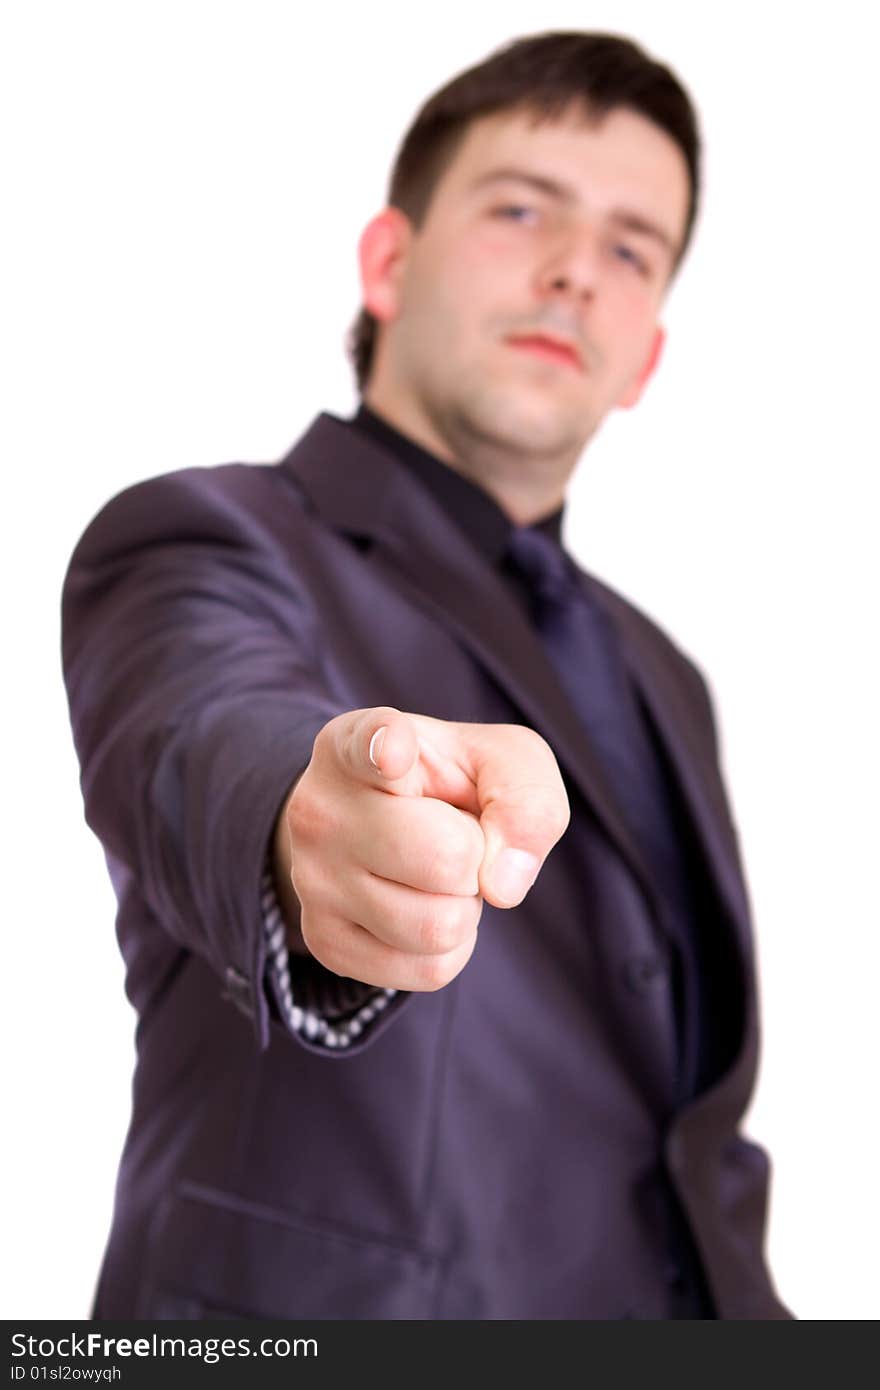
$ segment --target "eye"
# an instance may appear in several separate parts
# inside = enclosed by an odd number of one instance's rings
[[[527,205],[519,204],[505,204],[492,208],[492,215],[503,219],[522,223],[537,217],[537,210]]]
[[[629,246],[625,244],[619,244],[614,247],[614,254],[622,261],[633,266],[640,274],[645,275],[649,273],[649,266],[642,256],[641,256]]]

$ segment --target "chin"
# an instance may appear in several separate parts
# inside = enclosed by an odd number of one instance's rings
[[[590,433],[589,425],[571,410],[544,398],[534,399],[535,394],[520,390],[488,391],[471,400],[463,414],[473,433],[496,442],[503,447],[518,451],[557,454],[577,450]]]

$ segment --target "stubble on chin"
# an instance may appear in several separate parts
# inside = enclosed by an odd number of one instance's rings
[[[489,385],[473,386],[461,394],[451,425],[463,446],[513,457],[558,460],[560,467],[577,458],[594,428],[588,420],[574,418],[573,412],[560,403],[530,399],[528,393]]]

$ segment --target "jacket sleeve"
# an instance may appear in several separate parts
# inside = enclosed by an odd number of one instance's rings
[[[87,821],[110,858],[125,866],[155,922],[184,949],[197,953],[214,968],[226,993],[251,1019],[259,1045],[266,1047],[273,1019],[311,1049],[328,1050],[319,1029],[291,1028],[292,1011],[278,1006],[279,988],[269,977],[282,958],[276,922],[267,922],[265,871],[275,821],[289,789],[310,760],[314,738],[327,721],[347,708],[322,674],[319,645],[320,615],[289,550],[296,538],[284,538],[246,503],[254,483],[248,465],[186,470],[141,483],[112,499],[87,528],[71,558],[62,593],[62,660]],[[322,981],[338,989],[341,980],[311,958],[291,957],[290,972],[309,981],[311,1012],[320,1018]],[[348,1050],[358,1050],[390,1020],[389,995],[367,1021],[376,1020]],[[370,987],[348,981],[361,1007]],[[395,996],[395,1009],[409,996]]]

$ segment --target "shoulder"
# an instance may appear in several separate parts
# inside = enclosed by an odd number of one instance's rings
[[[160,474],[127,487],[111,497],[89,521],[74,548],[70,563],[93,563],[129,552],[165,545],[209,543],[241,548],[264,545],[281,526],[296,528],[305,518],[305,500],[294,476],[280,464],[228,463],[210,467],[194,467]]]

